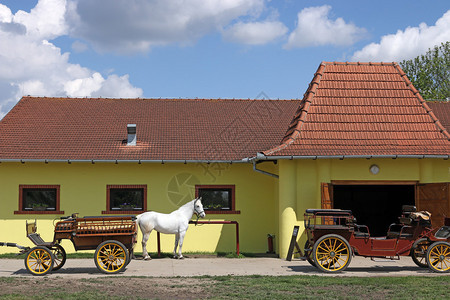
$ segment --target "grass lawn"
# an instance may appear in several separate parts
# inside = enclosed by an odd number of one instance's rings
[[[183,277],[160,278],[144,277],[124,277],[110,276],[91,279],[83,279],[69,280],[57,277],[39,278],[0,278],[0,299],[170,299],[316,299],[450,299],[450,276],[445,275],[432,277],[378,277],[372,278],[304,276],[284,276],[280,277],[264,276],[226,276],[212,277],[208,276],[183,278]]]
[[[278,277],[256,276],[248,277],[219,277],[215,279],[221,283],[216,286],[216,295],[220,295],[219,299],[249,298],[260,299],[362,299],[450,299],[450,276],[434,277],[369,277],[365,278],[349,277],[334,277],[306,276]]]

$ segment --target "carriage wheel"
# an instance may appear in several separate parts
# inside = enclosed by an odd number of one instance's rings
[[[126,262],[126,266],[128,266],[128,265],[131,261],[132,257],[131,252],[132,254],[132,250],[129,250],[128,248],[128,260]]]
[[[432,271],[440,273],[450,272],[450,243],[444,242],[435,242],[429,246],[426,255],[426,259],[429,267]]]
[[[52,270],[54,262],[53,253],[46,247],[42,246],[38,246],[31,249],[26,256],[24,261],[26,268],[30,273],[34,275],[41,276],[46,274]]]
[[[328,272],[337,272],[345,270],[348,266],[351,260],[351,256],[352,254],[350,246],[346,239],[339,235],[333,234],[325,235],[318,239],[313,248],[313,257],[315,264],[321,271]]]
[[[51,250],[54,257],[54,262],[53,269],[51,270],[55,271],[58,270],[65,264],[66,260],[66,253],[64,249],[61,245],[57,244],[56,244],[49,250]]]
[[[316,265],[313,258],[312,251],[312,250],[307,251],[306,249],[311,249],[311,247],[309,241],[306,241],[304,248],[305,255],[306,259],[312,266],[316,267]]]
[[[412,259],[416,265],[422,268],[427,268],[428,266],[427,262],[426,257],[427,250],[430,244],[430,242],[428,242],[427,238],[422,238],[417,240],[413,243],[413,244],[411,248],[411,255]]]
[[[126,266],[129,259],[129,254],[127,249],[121,242],[114,240],[107,240],[99,245],[96,250],[94,259],[97,267],[100,271],[107,274],[111,274],[119,272],[124,270]]]

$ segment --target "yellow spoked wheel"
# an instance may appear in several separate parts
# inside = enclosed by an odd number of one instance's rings
[[[428,266],[426,259],[426,255],[430,242],[428,242],[427,238],[423,238],[416,240],[412,246],[411,251],[411,257],[415,264],[422,268],[427,268]]]
[[[323,236],[317,240],[314,244],[313,251],[312,256],[313,254],[314,261],[318,269],[325,272],[339,272],[345,270],[348,266],[351,260],[351,256],[352,254],[350,246],[346,239],[339,235],[333,234],[329,234]]]
[[[65,263],[66,261],[66,253],[64,249],[61,245],[57,244],[55,244],[55,245],[50,248],[52,249],[50,249],[53,255],[54,259],[53,271],[59,270]]]
[[[46,247],[42,246],[38,246],[31,249],[28,253],[25,258],[25,264],[26,268],[30,273],[34,275],[41,276],[46,274],[52,270],[54,262],[53,255],[51,251]]]
[[[129,254],[126,248],[121,242],[113,240],[109,240],[100,244],[95,251],[95,255],[94,259],[97,267],[100,271],[107,274],[111,274],[119,272],[124,270],[129,260]]]
[[[427,262],[428,266],[432,271],[440,273],[450,272],[450,243],[444,242],[436,242],[429,246],[426,255]]]

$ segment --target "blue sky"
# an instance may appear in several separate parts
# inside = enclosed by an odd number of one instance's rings
[[[4,116],[23,95],[75,97],[216,98],[255,98],[263,94],[273,99],[290,99],[301,98],[321,61],[399,61],[417,56],[433,46],[450,40],[450,4],[448,0],[344,1],[242,0],[66,0],[0,0],[0,118]]]

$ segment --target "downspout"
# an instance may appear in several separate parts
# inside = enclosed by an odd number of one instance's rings
[[[266,175],[271,176],[278,179],[279,177],[279,175],[268,172],[263,170],[257,169],[256,164],[257,163],[256,160],[253,160],[253,170],[262,174]]]

